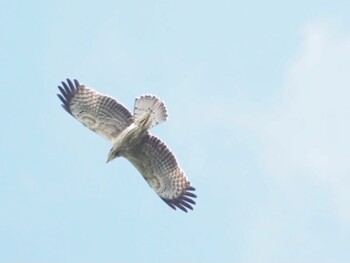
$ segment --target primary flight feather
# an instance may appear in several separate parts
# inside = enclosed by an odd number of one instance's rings
[[[111,97],[99,93],[81,84],[76,80],[72,81],[68,78],[66,83],[62,81],[62,86],[57,86],[62,94],[57,94],[62,103],[62,107],[70,114],[88,128],[97,133],[111,142],[112,147],[108,155],[107,163],[117,157],[124,157],[132,163],[142,175],[151,187],[168,205],[174,209],[178,208],[186,212],[194,206],[196,195],[192,192],[196,189],[191,186],[189,181],[179,166],[173,154],[162,141],[148,132],[149,129],[167,120],[167,112],[164,103],[159,99],[154,96],[146,95],[135,99],[134,114],[132,115],[126,108]]]

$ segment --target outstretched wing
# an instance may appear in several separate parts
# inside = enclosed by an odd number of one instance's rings
[[[174,156],[167,146],[156,137],[151,135],[147,134],[140,143],[131,150],[126,153],[124,157],[128,159],[138,170],[143,176],[148,183],[154,190],[168,205],[174,209],[179,208],[185,212],[189,209],[193,210],[192,206],[196,202],[192,199],[197,197],[192,191],[196,190],[190,184],[184,173],[179,166]]]
[[[62,86],[57,86],[62,94],[57,94],[62,103],[62,107],[69,113],[87,127],[112,142],[119,134],[119,133],[132,123],[133,118],[130,112],[123,106],[114,99],[108,96],[103,95],[81,84],[75,79],[73,83],[70,79],[67,79],[67,83],[62,82]]]

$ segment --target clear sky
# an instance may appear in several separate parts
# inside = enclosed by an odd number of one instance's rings
[[[350,138],[350,4],[349,0],[241,1],[154,0],[146,1],[2,1],[0,5],[0,118],[1,122],[0,209],[0,262],[350,262]],[[57,97],[57,85],[67,77],[73,78],[103,93],[113,96],[131,110],[135,97],[145,94],[157,94],[166,104],[171,118],[151,131],[168,144],[197,191],[198,199],[194,211],[187,213],[172,210],[162,202],[132,165],[122,158],[105,165],[110,146],[105,140],[84,127],[63,110]]]

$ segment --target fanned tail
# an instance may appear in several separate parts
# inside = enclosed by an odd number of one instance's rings
[[[153,127],[167,120],[167,113],[166,108],[163,102],[159,98],[150,95],[146,95],[139,98],[136,98],[135,102],[134,111],[134,119],[135,123],[139,124],[139,125],[148,129]]]

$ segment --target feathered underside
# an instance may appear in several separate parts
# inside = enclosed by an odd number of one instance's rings
[[[196,205],[193,199],[197,196],[192,192],[196,189],[191,186],[189,181],[179,166],[174,155],[164,143],[156,137],[149,134],[146,134],[138,145],[124,155],[140,172],[148,183],[161,198],[167,204],[174,209],[179,208],[187,213],[187,209],[193,210],[192,205]]]
[[[134,116],[121,104],[111,97],[101,94],[81,84],[76,80],[72,81],[67,78],[67,82],[62,82],[62,86],[58,87],[61,93],[57,95],[62,102],[62,107],[70,114],[91,130],[99,134],[113,143],[125,129],[138,120],[142,122],[144,114],[150,114],[151,122],[150,128],[166,120],[167,116],[165,105],[156,97],[147,95],[135,100]],[[186,212],[193,209],[195,194],[194,195],[195,188],[191,186],[189,181],[179,166],[174,156],[167,146],[156,137],[151,135],[147,132],[135,146],[122,154],[126,158],[135,166],[149,184],[165,203],[174,209],[178,208]]]
[[[73,83],[70,79],[67,79],[67,83],[62,82],[62,86],[58,86],[61,93],[57,95],[62,102],[62,106],[65,110],[82,123],[82,124],[103,137],[112,142],[116,139],[120,132],[130,125],[133,121],[133,116],[124,106],[111,97],[101,94],[81,84],[75,79]]]
[[[135,99],[134,112],[134,119],[135,123],[141,122],[145,115],[149,115],[151,120],[150,122],[149,129],[167,120],[167,113],[166,108],[163,102],[158,98],[154,96],[150,95],[145,95]]]

